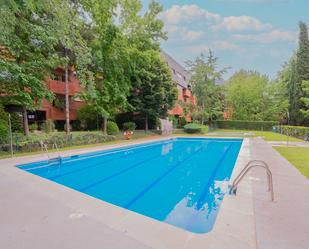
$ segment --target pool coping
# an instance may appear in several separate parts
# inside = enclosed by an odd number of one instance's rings
[[[54,201],[59,202],[75,210],[74,215],[78,217],[88,216],[107,226],[111,229],[121,233],[139,242],[147,247],[160,249],[165,248],[176,248],[191,249],[206,248],[223,248],[227,246],[238,249],[245,248],[256,248],[256,242],[252,190],[250,178],[245,178],[242,183],[242,187],[237,194],[237,198],[234,196],[226,195],[221,205],[214,227],[209,233],[203,234],[195,234],[176,227],[108,203],[59,184],[55,183],[43,178],[30,174],[15,167],[16,164],[33,162],[39,160],[46,159],[46,155],[36,155],[0,160],[2,173],[6,170],[6,175],[20,179],[25,183],[30,184],[46,195],[53,197]],[[131,143],[103,146],[92,148],[74,150],[61,152],[61,155],[66,156],[119,148],[134,145],[138,145],[151,142],[162,141],[172,138],[189,138],[185,136],[172,136],[142,141],[134,141]],[[239,172],[250,158],[250,145],[249,138],[241,138],[243,141],[231,178],[232,180]],[[208,138],[206,137],[194,136],[194,138]],[[220,139],[228,139],[226,138],[217,138]]]

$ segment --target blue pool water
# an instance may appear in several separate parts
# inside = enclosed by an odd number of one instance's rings
[[[212,229],[223,198],[228,189],[228,182],[239,152],[242,143],[242,139],[211,139],[189,138],[177,138],[163,141],[92,153],[63,158],[61,162],[57,161],[53,162],[44,161],[18,166],[21,169],[105,201],[141,214],[176,226],[194,233],[206,233]]]

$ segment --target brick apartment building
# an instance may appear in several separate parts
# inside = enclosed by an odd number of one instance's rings
[[[28,111],[28,118],[29,124],[36,123],[40,125],[46,120],[50,119],[55,121],[57,129],[63,129],[65,122],[65,73],[63,69],[59,68],[54,71],[54,72],[51,78],[46,80],[46,85],[49,90],[54,93],[55,97],[54,101],[50,102],[44,98],[41,103],[40,108],[34,112]],[[162,52],[163,57],[166,61],[172,71],[173,79],[174,80],[178,90],[178,101],[188,102],[195,104],[195,99],[188,83],[189,75],[183,67],[174,60],[174,59],[164,52]],[[74,122],[77,118],[77,110],[85,104],[83,101],[76,96],[79,93],[83,91],[83,90],[76,76],[76,72],[73,70],[69,70],[69,95],[70,101],[69,105],[70,109],[70,120]],[[172,110],[168,113],[177,117],[184,117],[183,109],[178,102]],[[7,107],[8,111],[15,111],[20,112],[21,107],[15,106]],[[187,121],[191,121],[191,117],[189,115],[185,117]]]
[[[190,115],[184,115],[184,111],[182,105],[181,107],[181,102],[188,103],[196,104],[196,100],[193,94],[191,89],[191,85],[188,83],[190,78],[190,76],[183,66],[182,66],[166,53],[162,52],[163,57],[166,61],[172,72],[172,75],[173,79],[177,86],[178,94],[178,101],[173,109],[169,111],[169,114],[174,116],[178,118],[181,117],[185,117],[187,122],[190,122],[192,119]]]

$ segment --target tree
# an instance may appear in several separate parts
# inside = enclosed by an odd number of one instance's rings
[[[270,82],[267,76],[259,74],[258,72],[241,70],[235,73],[226,83],[226,98],[227,104],[232,110],[232,118],[236,120],[269,121],[281,119],[287,109],[288,104],[285,95],[285,88],[280,82]]]
[[[27,110],[34,110],[43,98],[51,99],[52,95],[46,88],[44,81],[50,74],[57,64],[57,58],[54,48],[57,42],[56,35],[56,30],[53,21],[55,17],[53,9],[55,1],[21,1],[5,0],[0,7],[0,44],[2,49],[6,51],[6,56],[0,56],[0,95],[4,104],[12,104],[21,106],[23,110],[24,130],[26,135],[29,134]]]
[[[306,118],[309,118],[309,80],[307,81],[303,81],[303,90],[305,94],[305,95],[306,96],[301,99],[303,102],[305,106],[301,111]]]
[[[132,90],[131,94],[128,98],[130,105],[133,106],[135,112],[145,117],[145,129],[147,132],[149,123],[148,122],[150,117],[160,117],[165,118],[168,112],[173,106],[177,98],[177,90],[174,82],[173,82],[170,70],[157,51],[150,50],[145,52],[136,52],[139,54],[134,58],[140,58],[136,63],[138,70],[135,71],[136,75],[132,76]]]
[[[191,75],[190,81],[192,85],[193,92],[197,99],[198,113],[196,116],[200,117],[200,120],[202,124],[206,121],[212,121],[222,117],[223,113],[223,92],[220,86],[216,85],[216,81],[222,79],[222,75],[227,71],[227,68],[220,70],[217,69],[217,62],[218,58],[214,56],[214,55],[210,49],[208,56],[206,57],[202,54],[193,61],[188,61],[187,66]]]
[[[126,38],[119,27],[115,24],[116,12],[118,1],[85,0],[83,5],[85,10],[91,17],[91,21],[87,36],[88,43],[91,50],[92,62],[89,69],[92,73],[93,79],[85,82],[85,90],[83,97],[95,110],[103,120],[103,132],[106,134],[107,119],[119,111],[128,109],[128,105],[126,97],[129,93],[130,88],[131,66],[131,60],[129,52],[130,46]]]
[[[60,64],[57,66],[63,66],[65,73],[65,118],[66,122],[65,129],[68,135],[70,132],[70,109],[69,102],[70,104],[69,87],[69,70],[76,70],[78,78],[84,85],[86,81],[92,81],[92,76],[91,72],[88,68],[91,61],[91,57],[90,50],[86,41],[83,35],[83,30],[86,29],[86,21],[84,15],[84,9],[81,1],[69,0],[59,0],[55,6],[55,10],[56,19],[55,24],[57,32],[58,44],[57,50],[60,57]]]
[[[300,31],[299,36],[299,47],[296,56],[296,78],[294,82],[290,83],[294,85],[291,90],[293,90],[291,93],[292,98],[290,112],[291,120],[293,124],[302,124],[305,122],[303,114],[300,110],[305,108],[304,104],[301,99],[305,96],[302,87],[302,82],[305,80],[309,80],[309,45],[308,28],[306,24],[300,21],[299,26]]]

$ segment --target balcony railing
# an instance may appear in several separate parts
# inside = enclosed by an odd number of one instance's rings
[[[49,79],[47,82],[47,86],[51,92],[58,94],[65,94],[65,83],[60,81],[54,80]],[[82,91],[82,89],[78,82],[79,81],[71,81],[73,82],[69,82],[69,95],[72,96]]]

